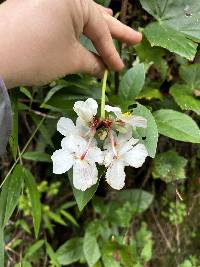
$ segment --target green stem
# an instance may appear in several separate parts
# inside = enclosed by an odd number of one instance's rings
[[[105,119],[105,99],[106,89],[108,74],[108,70],[105,70],[103,79],[102,90],[101,105],[101,118],[104,119]]]
[[[0,190],[4,184],[9,176],[12,172],[13,170],[20,160],[20,159],[25,152],[32,140],[42,124],[45,119],[45,117],[43,117],[37,126],[37,127],[27,142],[24,147],[20,154],[13,165],[12,166],[11,168],[4,179],[0,186]]]

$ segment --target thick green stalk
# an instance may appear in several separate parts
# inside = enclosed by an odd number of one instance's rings
[[[105,100],[106,88],[108,75],[108,71],[107,69],[104,73],[102,88],[102,92],[101,103],[101,118],[104,119],[105,117]]]

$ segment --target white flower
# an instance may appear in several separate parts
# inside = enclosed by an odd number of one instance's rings
[[[83,138],[79,136],[71,135],[62,139],[61,146],[62,148],[54,152],[52,156],[53,166],[53,173],[57,174],[61,174],[67,172],[73,166],[73,184],[75,188],[84,191],[89,188],[93,185],[97,183],[98,179],[98,171],[96,165],[96,163],[102,164],[103,160],[103,152],[91,142],[89,143]]]
[[[144,117],[140,116],[136,116],[132,115],[129,113],[122,113],[121,109],[118,107],[114,107],[107,105],[106,104],[105,109],[108,112],[113,112],[117,118],[119,120],[130,126],[135,127],[139,127],[146,128],[147,126],[147,121]]]
[[[141,167],[145,160],[148,155],[146,148],[143,144],[138,143],[139,140],[132,138],[132,134],[130,131],[126,134],[113,135],[113,131],[110,134],[111,143],[106,143],[104,147],[106,149],[104,153],[105,153],[104,163],[106,167],[108,167],[106,174],[106,180],[111,187],[115,189],[119,190],[123,188],[125,184],[125,174],[124,170],[125,166],[131,166],[137,168]]]
[[[88,125],[93,119],[96,116],[97,112],[98,106],[97,102],[93,99],[91,98],[89,98],[85,101],[79,101],[75,102],[74,106],[74,110],[77,114],[79,118],[78,118],[82,123],[84,125]]]

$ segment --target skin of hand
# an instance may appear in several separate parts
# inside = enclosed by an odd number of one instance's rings
[[[101,6],[90,0],[7,0],[0,7],[0,32],[1,36],[0,51],[0,74],[8,88],[24,85],[30,86],[35,85],[41,85],[69,74],[78,73],[86,73],[97,76],[102,74],[106,67],[111,70],[119,71],[124,67],[123,63],[113,44],[112,37],[129,44],[139,43],[142,38],[141,34],[128,27],[112,17],[112,11]],[[95,55],[84,48],[79,41],[81,33],[86,35],[93,43],[100,56]]]

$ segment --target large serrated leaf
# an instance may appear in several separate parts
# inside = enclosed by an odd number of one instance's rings
[[[174,151],[168,151],[166,152],[157,154],[157,155],[154,161],[153,168],[153,177],[155,178],[159,178],[165,181],[166,182],[170,182],[186,178],[185,169],[186,163],[187,165],[187,160]]]
[[[200,41],[200,33],[199,29],[200,25],[200,6],[198,0],[179,0],[175,1],[171,0],[140,0],[141,3],[144,9],[152,15],[158,22],[153,27],[150,23],[145,30],[145,33],[152,45],[159,45],[166,48],[171,51],[176,53],[190,60],[194,58],[196,51],[196,45],[194,41]],[[186,51],[187,47],[190,50]]]
[[[167,109],[162,109],[157,111],[153,114],[157,124],[159,133],[166,136],[179,141],[195,143],[200,143],[200,130],[196,123],[192,118],[185,114],[173,110]]]
[[[170,89],[170,93],[173,97],[176,102],[181,108],[183,110],[191,110],[200,115],[200,100],[194,96],[194,94],[192,88],[187,85],[175,84]]]
[[[196,53],[197,45],[196,43],[186,37],[186,36],[169,26],[164,22],[155,22],[150,24],[145,28],[144,32],[147,38],[150,42],[152,46],[159,46],[168,49],[168,50],[177,54],[190,60],[193,60]]]

